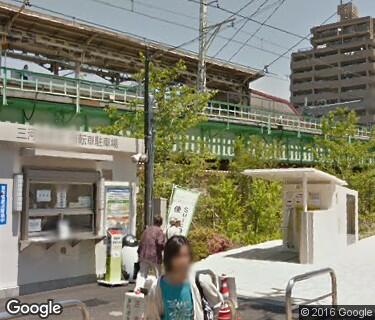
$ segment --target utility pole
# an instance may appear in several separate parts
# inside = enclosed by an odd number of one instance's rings
[[[201,0],[200,5],[200,13],[199,20],[200,18],[199,27],[199,60],[198,65],[197,86],[197,90],[203,93],[206,89],[206,83],[207,79],[206,74],[206,62],[207,46],[207,42],[208,10],[208,5],[207,0]]]
[[[149,53],[147,48],[145,56],[145,68],[144,91],[144,136],[146,159],[144,170],[144,182],[145,186],[144,193],[144,226],[146,227],[152,225],[153,219],[153,209],[152,205],[153,195],[154,166],[154,141],[153,118],[153,105],[154,101],[153,98],[150,98],[149,89],[150,58]]]
[[[197,85],[197,90],[200,92],[206,92],[207,77],[206,58],[208,50],[213,41],[223,25],[229,23],[233,23],[235,19],[233,16],[223,21],[213,25],[208,25],[208,6],[213,3],[217,3],[218,0],[214,0],[208,3],[208,0],[201,0],[200,4],[199,27],[199,49],[198,62]]]

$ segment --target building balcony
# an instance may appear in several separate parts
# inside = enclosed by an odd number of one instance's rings
[[[340,67],[340,70],[341,74],[348,74],[352,73],[356,74],[365,72],[370,71],[375,72],[375,63],[371,62],[365,62],[367,63],[355,64]]]
[[[291,80],[312,80],[314,76],[315,71],[307,71],[305,72],[292,73],[291,75]]]
[[[292,61],[291,64],[291,68],[292,70],[296,70],[311,67],[312,65],[312,63],[311,59],[305,59],[307,60]]]
[[[341,87],[359,86],[368,85],[368,84],[370,80],[367,76],[362,76],[364,77],[360,77],[352,78],[342,79],[336,83]]]
[[[291,90],[292,92],[299,91],[311,90],[312,89],[315,87],[314,82],[315,81],[309,81],[301,83],[296,83],[291,85]]]

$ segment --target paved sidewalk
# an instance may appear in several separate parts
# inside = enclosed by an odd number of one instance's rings
[[[325,264],[307,265],[302,265],[295,263],[289,259],[284,260],[288,262],[276,262],[269,259],[262,260],[262,252],[266,252],[281,245],[281,241],[272,241],[254,246],[250,246],[214,255],[198,263],[197,268],[210,269],[219,274],[232,275],[236,277],[238,293],[243,296],[254,299],[263,299],[283,304],[285,297],[285,290],[288,280],[298,274],[327,267],[331,267],[336,271],[338,280],[338,304],[375,304],[375,237],[371,237],[351,246],[343,255],[330,258]],[[329,276],[323,276],[318,278],[297,284],[295,292],[296,302],[302,302],[306,299],[311,299],[330,292],[330,281]]]
[[[23,296],[19,298],[22,302],[45,302],[49,299],[54,299],[58,301],[73,299],[81,300],[87,305],[91,316],[91,320],[123,320],[123,315],[122,311],[123,305],[123,297],[125,292],[132,287],[120,287],[110,288],[99,286],[96,284],[90,284],[81,286],[73,287],[41,293]],[[251,300],[247,299],[240,299],[241,320],[285,320],[284,308],[281,306],[273,305],[258,299]],[[48,317],[48,320],[82,320],[81,316],[78,310],[72,309],[66,309],[61,316]],[[0,312],[4,311],[6,300],[0,300]],[[29,317],[20,319],[31,320],[41,320],[37,317]]]

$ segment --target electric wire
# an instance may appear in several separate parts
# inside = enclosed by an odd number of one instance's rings
[[[33,7],[37,9],[67,18],[80,22],[98,27],[118,33],[123,34],[137,38],[143,40],[145,44],[153,43],[159,45],[163,43],[154,41],[145,37],[141,37],[141,36],[112,27],[71,15],[58,11],[33,4],[30,4],[30,7]],[[194,42],[198,40],[199,36],[176,46],[168,46],[166,53],[170,51],[178,49],[186,45]],[[247,46],[251,48],[277,56],[280,56],[280,54],[274,51],[247,44]],[[269,73],[264,76],[280,79],[281,80],[288,81],[284,77],[284,75],[280,75],[275,73]],[[23,4],[23,0],[9,0],[16,3]],[[235,16],[237,12],[227,10],[225,11]],[[231,42],[241,44],[243,43],[237,40]],[[263,69],[252,68],[257,71],[261,71]],[[244,20],[248,17],[243,16]],[[285,55],[283,58],[288,59]],[[194,0],[187,0],[192,1],[197,2]],[[229,39],[224,37],[225,40]],[[222,38],[224,36],[218,36]]]
[[[229,58],[229,61],[232,61],[242,50],[256,35],[262,28],[264,24],[268,22],[276,13],[283,5],[286,1],[287,0],[282,0],[278,5],[266,18],[263,22],[262,25],[259,26],[257,30],[254,31],[250,36],[244,43],[244,44],[240,46],[238,50]]]
[[[182,13],[174,10],[168,9],[153,5],[143,1],[137,0],[135,3],[142,6],[146,8],[150,8],[161,12],[167,12],[174,15],[186,18],[191,20],[198,21],[200,21],[198,17]],[[270,40],[258,36],[254,36],[254,38],[263,42],[267,43],[272,46],[283,49],[287,49],[287,47],[285,46]],[[274,6],[274,3],[264,7],[262,11],[261,9],[258,14],[259,14],[264,11],[266,11],[270,8]],[[252,32],[247,31],[245,30],[241,30],[240,33],[248,35],[252,35]],[[235,22],[232,28],[237,29],[236,24],[239,22]],[[279,0],[278,1],[275,2],[279,2]]]
[[[218,7],[213,5],[209,3],[208,6],[225,12],[230,14],[233,15],[246,19],[259,25],[262,25],[262,22],[259,21],[249,17],[247,17],[242,14],[237,14],[233,11],[220,6]],[[266,23],[263,26],[274,30],[300,39],[304,39],[305,37],[303,36],[288,30]],[[198,4],[202,3],[201,2],[200,0],[183,0],[185,1],[192,2]]]
[[[159,45],[163,43],[154,41],[150,39],[134,34],[127,32],[111,27],[97,23],[66,14],[61,12],[36,5],[29,5],[40,10],[48,12],[53,14],[62,16],[66,18],[72,19],[73,21],[77,21],[92,25],[122,34],[128,35],[134,37],[138,39],[142,39],[146,45],[151,43]],[[178,45],[174,46],[163,44],[165,46],[169,48],[165,49],[161,49],[157,50],[159,54],[158,57],[161,57],[171,51],[176,50],[194,42],[200,39],[198,35],[197,37],[182,43]],[[247,46],[256,50],[259,50],[263,52],[268,53],[272,55],[279,56],[280,54],[274,51],[273,51],[248,44]],[[269,77],[276,78],[280,80],[289,81],[284,78],[284,75],[279,75],[275,73],[273,74],[268,74],[265,76]],[[19,0],[9,0],[17,3],[23,3],[23,1]],[[260,72],[263,70],[262,69],[256,68],[251,68],[255,71]],[[235,40],[232,42],[242,44],[242,42]],[[217,58],[215,59],[225,63],[225,61]],[[33,37],[29,37],[29,39],[33,40]],[[52,61],[59,62],[57,59]],[[160,53],[163,50],[164,50],[164,53]],[[229,29],[229,26],[225,27]],[[224,37],[224,39],[229,39],[227,38]],[[286,57],[283,58],[287,59]]]
[[[362,74],[358,72],[348,71],[337,65],[330,63],[325,62],[322,58],[318,58],[314,57],[311,61],[316,61],[323,62],[323,63],[319,65],[325,66],[332,67],[337,70],[342,72],[347,75],[356,75],[361,77],[363,76]],[[286,57],[286,55],[290,53],[290,52],[301,44],[304,40],[304,39],[302,39],[298,41],[292,46],[282,54],[278,57],[265,66],[266,75],[269,71],[268,68],[277,62],[281,59]],[[334,17],[338,13],[334,12],[319,25],[320,26],[324,25]],[[359,97],[349,92],[345,92],[347,96],[353,98],[357,98]],[[311,32],[305,36],[305,41],[306,40],[312,35]],[[308,57],[308,55],[306,52],[305,54],[301,53],[302,56]]]
[[[180,23],[176,23],[173,21],[165,19],[160,20],[159,18],[151,15],[145,14],[125,8],[124,7],[112,4],[104,0],[87,0],[94,2],[114,8],[126,11],[132,13],[141,15],[162,22],[170,24],[174,26],[177,25],[186,29],[194,31],[199,31],[199,29],[185,24]],[[247,47],[261,51],[278,57],[281,54],[272,50],[262,48],[254,45],[246,44]],[[230,41],[243,46],[243,42],[238,40],[232,39],[222,35],[218,35],[217,37],[227,41]],[[235,16],[245,8],[249,5],[245,5],[237,11],[235,12],[229,17],[226,19],[229,19]],[[199,40],[199,36],[193,41],[188,41],[183,43],[185,46]],[[171,50],[166,51],[168,52],[174,49],[180,48],[183,46],[179,45],[175,47],[171,46]],[[240,20],[246,20],[245,18]],[[249,2],[253,2],[253,0]],[[215,58],[215,56],[212,57]],[[12,0],[15,1],[17,0]]]
[[[234,33],[217,51],[213,56],[213,57],[217,57],[232,41],[239,33],[249,22],[249,20],[245,20],[239,29],[237,29]],[[255,12],[250,15],[251,18],[255,16],[263,6],[269,2],[269,0],[264,0],[260,6],[259,6]],[[251,1],[249,1],[248,4],[251,4],[255,1],[253,0]]]
[[[300,45],[303,41],[308,40],[308,39],[311,35],[311,32],[308,34],[302,39],[298,41],[292,46],[288,49],[282,54],[278,57],[268,64],[265,66],[269,67],[271,66],[278,61],[283,57],[289,53],[294,49]],[[335,12],[331,15],[320,24],[320,26],[325,24],[329,21],[335,16],[338,14]]]

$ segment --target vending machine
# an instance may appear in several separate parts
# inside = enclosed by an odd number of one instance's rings
[[[106,181],[104,184],[104,226],[106,231],[105,248],[106,252],[105,257],[105,272],[104,279],[97,280],[101,284],[113,286],[127,284],[127,281],[124,280],[122,276],[122,241],[125,236],[129,234],[135,234],[136,224],[136,207],[135,203],[136,187],[135,185],[127,182],[120,182]]]

